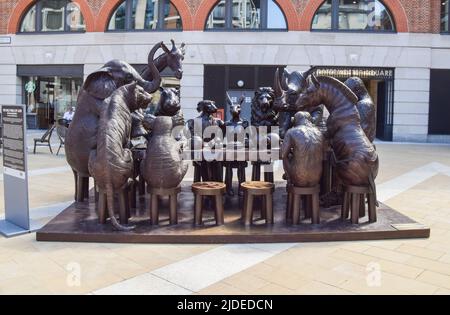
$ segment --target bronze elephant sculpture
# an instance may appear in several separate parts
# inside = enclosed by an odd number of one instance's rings
[[[151,101],[152,96],[136,83],[132,83],[119,88],[106,100],[100,115],[96,149],[91,150],[88,164],[89,172],[94,178],[97,186],[100,192],[106,195],[107,206],[110,219],[114,227],[119,230],[129,230],[132,228],[123,226],[117,222],[114,212],[114,193],[123,193],[128,183],[129,178],[133,177],[134,165],[131,150],[128,149],[132,125],[131,118],[131,112],[140,108],[146,108]]]
[[[120,87],[130,83],[135,82],[143,88],[147,93],[152,93],[158,89],[161,82],[160,74],[154,64],[150,63],[147,68],[152,72],[154,80],[148,81],[142,78],[131,65],[125,62],[117,60],[112,60],[104,65],[101,69],[90,74],[85,81],[78,96],[77,103],[77,108],[65,138],[65,142],[66,158],[74,173],[76,182],[76,201],[82,201],[87,197],[86,192],[89,175],[88,164],[89,157],[91,150],[96,149],[97,139],[97,132],[99,124],[99,117],[103,106],[108,105],[104,100]],[[149,60],[152,60],[157,50],[161,47],[161,43],[157,43],[149,53]]]

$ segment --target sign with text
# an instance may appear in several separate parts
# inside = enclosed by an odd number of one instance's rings
[[[30,228],[29,213],[28,190],[27,165],[26,121],[26,111],[24,105],[4,105],[1,107],[3,134],[3,166],[4,188],[5,212],[5,220],[0,222],[0,233],[9,236],[27,232]]]

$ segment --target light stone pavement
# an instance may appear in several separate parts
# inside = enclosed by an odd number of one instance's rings
[[[0,237],[0,294],[44,294],[48,293],[81,294],[243,294],[450,294],[450,146],[432,145],[378,143],[377,147],[381,160],[380,171],[377,181],[380,192],[380,199],[390,206],[420,222],[431,227],[430,239],[377,241],[282,244],[178,245],[67,243],[35,242],[35,233],[9,239]],[[73,176],[65,161],[64,151],[58,156],[50,155],[48,148],[40,147],[36,155],[29,154],[29,184],[31,216],[45,223],[73,198]],[[3,181],[0,180],[0,216],[3,216]],[[276,178],[281,178],[281,167],[277,165]]]

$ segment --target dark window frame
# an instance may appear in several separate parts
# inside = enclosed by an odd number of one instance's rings
[[[61,34],[86,33],[86,24],[84,20],[85,29],[83,30],[71,30],[67,22],[68,11],[65,7],[64,13],[64,30],[60,31],[42,31],[42,1],[38,0],[31,4],[27,9],[22,16],[20,22],[19,27],[16,34],[25,34],[23,35],[37,34],[41,35],[46,34]],[[35,26],[35,31],[24,31],[24,32],[20,30],[24,19],[33,6],[36,6],[36,14],[34,22]],[[80,7],[80,12],[84,19],[84,15]],[[70,3],[74,1],[68,0],[66,6]]]
[[[275,32],[287,32],[289,27],[287,18],[281,6],[274,0],[274,2],[278,7],[282,13],[285,21],[286,27],[284,28],[267,28],[268,20],[268,0],[261,0],[261,23],[260,27],[256,29],[247,28],[232,28],[232,0],[225,0],[225,27],[221,28],[207,28],[207,25],[209,17],[217,6],[221,0],[218,0],[209,12],[206,20],[204,26],[204,31],[213,32],[268,32],[266,31]]]
[[[179,32],[183,31],[183,20],[180,14],[181,24],[181,29],[168,29],[164,27],[164,5],[167,3],[171,4],[177,9],[178,14],[179,11],[175,4],[169,0],[163,0],[158,2],[158,16],[157,25],[156,29],[136,29],[132,28],[132,0],[125,0],[118,3],[114,9],[109,17],[105,32],[116,32],[120,33],[125,32]],[[113,15],[116,11],[125,1],[125,29],[109,29],[109,25]]]
[[[393,26],[393,30],[368,30],[346,29],[339,29],[339,4],[340,6],[339,0],[332,0],[331,9],[331,29],[314,29],[313,26],[314,18],[316,15],[318,10],[324,5],[327,0],[324,0],[314,14],[312,21],[311,19],[310,32],[329,32],[352,33],[368,33],[389,34],[393,34],[397,33],[397,28],[395,19],[392,13],[382,0],[376,0],[382,3],[389,15],[392,21]]]
[[[442,21],[441,20],[441,15],[443,10],[445,12],[442,7],[442,3],[439,17],[439,22],[440,33],[444,35],[450,35],[450,21],[448,22],[449,26],[447,30],[442,30],[441,25]],[[447,7],[447,19],[449,19],[450,17],[450,2]]]

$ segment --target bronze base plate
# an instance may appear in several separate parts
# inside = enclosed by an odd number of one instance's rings
[[[237,196],[225,198],[225,226],[215,226],[213,211],[205,208],[203,216],[204,226],[194,226],[193,222],[194,202],[190,184],[185,182],[178,198],[178,224],[171,226],[168,221],[168,201],[163,199],[160,203],[160,226],[150,226],[148,207],[149,202],[147,196],[140,198],[135,214],[130,220],[129,224],[137,226],[134,231],[128,232],[120,232],[113,229],[109,221],[103,225],[98,223],[92,191],[90,202],[74,203],[58,215],[36,233],[36,241],[91,242],[122,243],[183,243],[200,244],[223,243],[269,243],[292,242],[317,242],[371,240],[414,238],[427,238],[430,234],[430,229],[383,204],[377,210],[378,222],[369,224],[367,217],[361,218],[359,225],[353,225],[347,220],[343,222],[340,218],[340,207],[321,208],[321,224],[312,226],[309,219],[302,219],[301,225],[295,226],[286,224],[285,215],[285,208],[287,195],[284,183],[277,183],[274,195],[274,207],[275,223],[267,227],[261,219],[259,202],[255,202],[254,215],[254,224],[250,227],[245,227],[240,220],[241,213],[242,199]]]

